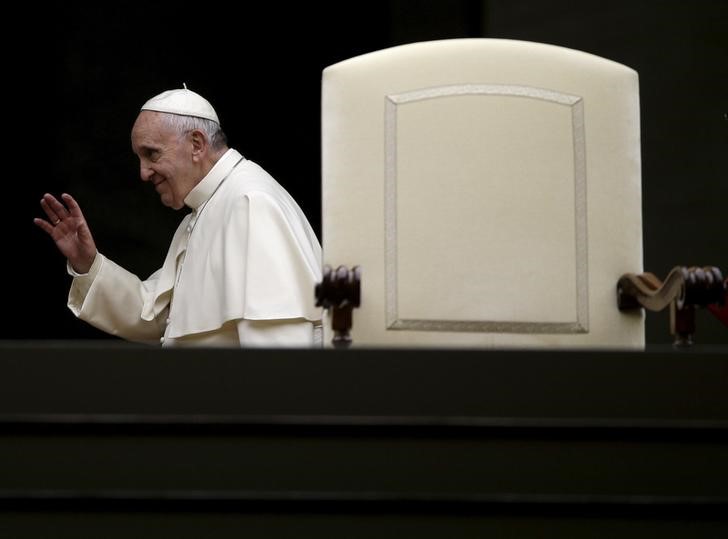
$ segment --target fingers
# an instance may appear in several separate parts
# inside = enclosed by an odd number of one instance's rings
[[[55,225],[64,217],[68,215],[69,213],[57,199],[50,194],[46,193],[40,201],[41,206],[51,223]]]
[[[44,197],[40,202],[41,206],[51,223],[56,224],[61,220],[60,216],[57,213],[52,207],[47,197],[53,197],[50,195],[44,195]]]
[[[82,218],[83,216],[79,205],[71,195],[65,193],[61,195],[64,201],[68,207],[72,216]]]
[[[54,227],[49,223],[46,220],[38,218],[34,218],[34,223],[40,228],[48,234],[52,236]]]
[[[61,197],[65,205],[52,195],[46,192],[41,199],[40,204],[52,225],[57,225],[69,216],[83,218],[83,215],[78,204],[71,195],[64,193]]]
[[[45,194],[43,199],[50,208],[56,215],[56,216],[62,220],[70,215],[70,213],[67,208],[56,199],[56,198],[49,194]],[[67,197],[69,195],[62,195],[63,198]]]

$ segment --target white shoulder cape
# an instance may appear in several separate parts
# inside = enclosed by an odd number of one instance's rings
[[[176,232],[162,268],[149,278],[155,288],[143,306],[142,319],[151,320],[160,314],[169,303],[170,293],[174,287],[169,319],[168,336],[174,338],[217,329],[230,320],[304,319],[315,321],[321,320],[321,309],[315,306],[314,287],[321,278],[321,250],[319,242],[299,206],[281,186],[259,166],[245,159],[232,172],[198,213],[197,220],[187,242],[189,216],[185,217]],[[174,286],[178,258],[182,264],[178,284]]]

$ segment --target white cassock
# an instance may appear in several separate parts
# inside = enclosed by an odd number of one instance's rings
[[[74,277],[69,294],[68,307],[81,319],[104,331],[133,341],[160,342],[165,346],[184,345],[211,346],[281,346],[304,347],[320,345],[321,309],[315,306],[314,287],[321,278],[321,247],[303,212],[292,198],[267,172],[231,148],[187,196],[184,203],[194,210],[184,218],[175,233],[162,268],[143,281],[99,253],[88,273],[80,275],[68,269]]]

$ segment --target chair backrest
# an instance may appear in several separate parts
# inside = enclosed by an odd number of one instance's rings
[[[362,267],[361,307],[354,311],[352,339],[359,346],[568,347],[644,347],[644,321],[642,312],[623,314],[616,308],[615,283],[624,272],[642,272],[641,180],[638,75],[626,66],[583,52],[540,43],[494,39],[454,39],[403,45],[359,56],[325,68],[322,83],[322,203],[324,264]]]

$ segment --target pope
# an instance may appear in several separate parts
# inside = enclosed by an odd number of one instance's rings
[[[228,146],[216,112],[206,99],[185,87],[155,95],[142,106],[131,132],[132,148],[139,160],[141,180],[152,183],[163,204],[177,210],[187,207],[191,210],[182,220],[173,237],[163,266],[144,281],[98,252],[91,232],[77,201],[67,193],[58,198],[46,193],[40,203],[47,219],[36,218],[33,222],[50,236],[67,260],[67,270],[73,277],[67,305],[77,317],[106,332],[132,341],[161,343],[165,346],[220,346],[307,347],[320,345],[321,311],[315,306],[314,289],[321,276],[321,245],[301,209],[285,189],[261,167]]]

